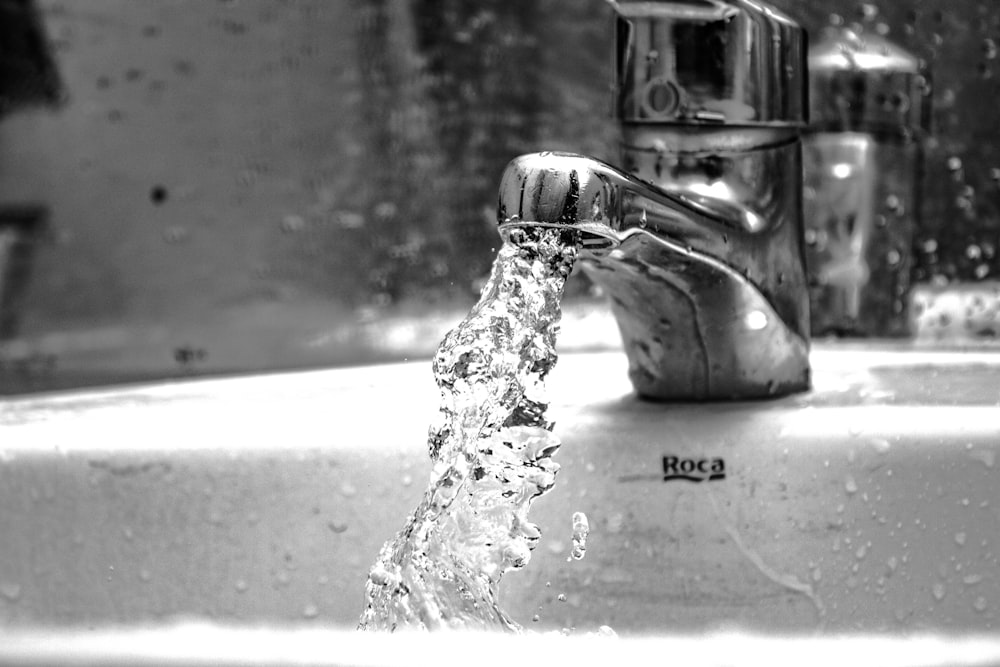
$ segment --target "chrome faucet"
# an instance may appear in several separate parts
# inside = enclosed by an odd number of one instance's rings
[[[540,153],[514,158],[501,177],[497,220],[502,235],[519,226],[534,225],[577,228],[583,234],[582,268],[610,297],[629,360],[629,375],[639,395],[654,399],[741,399],[783,395],[809,388],[809,308],[803,248],[801,130],[806,118],[805,33],[791,19],[753,0],[616,1],[616,115],[621,125],[624,171],[583,155]]]

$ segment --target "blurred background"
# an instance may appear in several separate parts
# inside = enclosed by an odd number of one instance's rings
[[[604,0],[0,0],[0,394],[159,378],[353,364],[426,356],[475,301],[499,243],[494,221],[497,180],[506,162],[520,153],[547,149],[579,152],[616,162],[618,141],[610,112],[611,9]],[[999,294],[993,281],[1000,268],[1000,12],[994,0],[772,0],[816,34],[827,25],[851,25],[886,36],[922,57],[932,72],[933,134],[927,144],[922,223],[915,236],[913,279],[931,291],[968,290]],[[572,317],[588,318],[598,297],[581,276],[574,276],[567,299]],[[566,347],[617,345],[613,322],[605,317]]]

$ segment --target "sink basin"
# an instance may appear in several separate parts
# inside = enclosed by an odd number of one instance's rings
[[[528,567],[504,579],[501,605],[531,629],[613,627],[619,634],[742,631],[769,633],[991,633],[1000,621],[1000,381],[1000,353],[924,351],[898,346],[817,345],[812,354],[814,391],[765,403],[651,404],[632,398],[621,352],[566,354],[551,377],[551,414],[562,442],[558,483],[531,511],[544,536]],[[427,362],[110,388],[6,399],[0,407],[0,628],[20,632],[166,625],[180,618],[249,626],[353,628],[362,608],[365,575],[381,544],[399,529],[421,495],[430,469],[424,438],[438,399]],[[591,528],[586,558],[568,563],[573,512],[586,512]]]

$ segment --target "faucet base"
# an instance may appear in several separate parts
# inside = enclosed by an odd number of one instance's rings
[[[810,389],[809,343],[784,323],[764,296],[730,267],[710,257],[650,234],[638,233],[625,238],[619,248],[600,255],[596,253],[582,260],[583,269],[610,297],[629,361],[629,376],[639,396],[654,400],[722,400],[772,398]]]

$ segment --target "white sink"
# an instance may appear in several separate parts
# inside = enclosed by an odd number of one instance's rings
[[[558,484],[531,512],[545,534],[528,567],[504,578],[502,606],[529,628],[591,631],[608,624],[620,633],[685,633],[732,629],[770,633],[992,633],[1000,621],[1000,352],[951,352],[820,345],[812,355],[815,389],[811,393],[768,402],[654,405],[632,398],[621,353],[565,354],[551,377],[551,413],[562,441]],[[362,609],[365,575],[381,544],[400,528],[421,494],[430,469],[424,438],[438,398],[427,361],[416,363],[116,388],[10,399],[0,402],[0,626],[15,632],[167,624],[180,617],[250,625],[353,627]],[[586,512],[592,529],[585,559],[567,563],[573,511]],[[671,470],[726,477],[712,481],[664,481],[664,457],[671,457]]]

